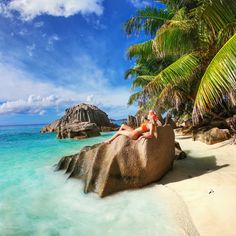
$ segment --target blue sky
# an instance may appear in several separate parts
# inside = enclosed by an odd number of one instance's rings
[[[50,122],[63,115],[65,108],[82,102],[92,103],[107,112],[110,118],[123,118],[135,113],[137,108],[135,106],[127,107],[127,101],[130,94],[130,81],[124,80],[124,71],[131,66],[133,62],[127,60],[125,52],[129,45],[145,40],[144,36],[136,37],[127,37],[122,28],[122,24],[140,8],[154,3],[153,1],[141,0],[36,0],[14,0],[10,1],[0,0],[0,125],[9,124],[44,123]]]

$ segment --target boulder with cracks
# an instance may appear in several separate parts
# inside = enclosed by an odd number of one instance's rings
[[[142,187],[158,180],[171,169],[175,158],[175,143],[173,130],[169,125],[164,127],[158,127],[157,132],[157,136],[150,139],[132,140],[124,136],[120,136],[117,138],[110,144],[102,143],[83,148],[78,154],[64,157],[60,160],[57,166],[57,170],[65,170],[65,172],[69,174],[69,177],[77,178],[84,181],[84,193],[94,192],[103,197],[122,190]]]

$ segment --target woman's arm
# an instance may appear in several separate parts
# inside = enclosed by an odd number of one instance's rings
[[[162,126],[162,122],[161,124],[160,120],[157,120],[156,122],[158,126]]]

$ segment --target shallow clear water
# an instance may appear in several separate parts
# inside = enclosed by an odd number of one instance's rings
[[[77,141],[69,140],[57,140],[54,134],[39,134],[40,126],[16,126],[14,127],[0,127],[0,235],[175,235],[175,230],[173,226],[169,227],[167,223],[169,220],[166,210],[153,187],[148,187],[141,190],[126,191],[101,199],[94,193],[84,194],[82,183],[78,180],[66,180],[66,176],[61,172],[54,172],[53,165],[57,163],[62,156],[78,152],[84,146],[100,142],[109,137],[112,133],[103,133],[101,137]]]

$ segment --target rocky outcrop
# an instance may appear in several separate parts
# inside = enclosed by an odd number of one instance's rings
[[[59,127],[60,124],[60,120],[57,120],[52,123],[48,125],[47,125],[41,129],[41,132],[44,133],[56,132],[58,127]]]
[[[81,179],[84,181],[84,192],[87,193],[92,191],[97,193],[101,197],[126,189],[139,188],[156,181],[160,179],[167,171],[171,169],[175,158],[175,145],[173,129],[169,126],[157,128],[158,136],[150,139],[131,140],[125,136],[120,136],[111,143],[107,144],[103,143],[82,149],[80,153],[74,155],[63,157],[57,165],[57,170],[64,170],[68,173],[70,177]]]
[[[170,126],[174,129],[177,128],[176,124],[172,118],[171,114],[169,113],[167,113],[165,120],[165,125],[168,125],[166,124],[172,125]]]
[[[86,136],[88,137],[101,135],[97,130],[104,131],[112,131],[117,129],[116,125],[110,122],[107,114],[95,106],[83,103],[76,106],[69,108],[65,110],[65,115],[61,118],[46,126],[41,129],[41,132],[57,132],[59,138],[70,138],[74,137],[79,138],[78,132],[82,133],[81,137]]]
[[[184,159],[188,156],[187,155],[181,148],[179,143],[175,141],[175,160],[179,160]]]
[[[233,139],[232,143],[235,144],[236,144],[236,115],[233,115],[233,116],[227,119],[226,120],[226,121],[229,126],[232,133]]]
[[[141,125],[141,116],[137,115],[136,116],[128,115],[127,121],[127,125],[128,125],[133,128],[137,128],[138,127]]]
[[[75,122],[71,124],[65,124],[67,125],[58,128],[57,133],[57,137],[60,139],[68,138],[75,139],[80,139],[84,138],[95,137],[100,135],[100,133],[99,129],[95,123],[83,122]]]
[[[203,142],[207,144],[213,144],[224,141],[232,137],[228,129],[225,129],[213,128],[207,131],[203,130],[201,130],[197,132],[193,133],[193,140],[198,140]]]

